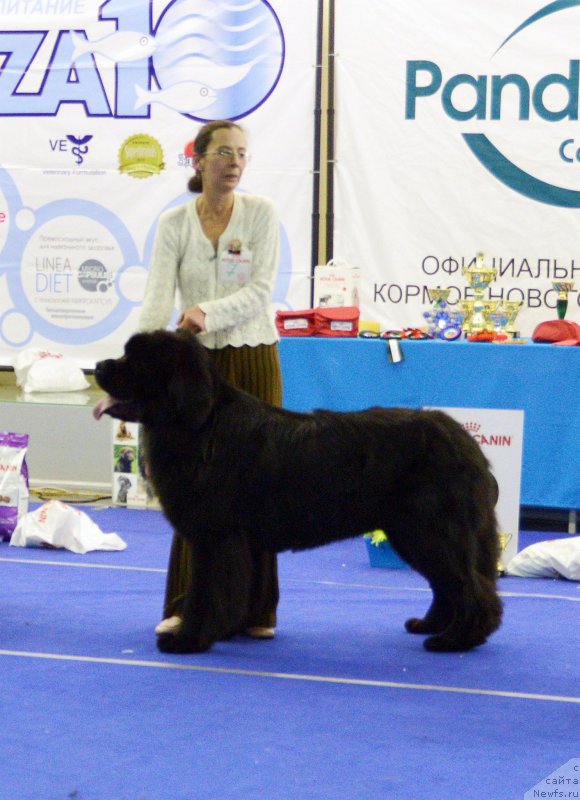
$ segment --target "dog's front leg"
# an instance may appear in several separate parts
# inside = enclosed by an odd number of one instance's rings
[[[157,638],[157,647],[163,652],[186,653],[206,652],[218,637],[212,635],[217,625],[217,615],[211,611],[211,599],[215,559],[211,549],[203,537],[197,537],[193,540],[188,539],[192,575],[191,582],[183,602],[181,626],[174,632],[162,634]]]
[[[224,639],[241,630],[246,619],[249,593],[252,579],[251,560],[246,540],[243,536],[214,536],[197,537],[191,544],[192,582],[184,602],[181,625],[175,633],[163,634],[158,637],[158,647],[162,652],[191,653],[208,651],[215,641]]]

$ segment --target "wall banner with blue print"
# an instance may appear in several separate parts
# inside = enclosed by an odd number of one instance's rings
[[[308,305],[310,281],[315,83],[318,3],[305,0],[145,0],[0,0],[0,364],[9,366],[19,350],[36,347],[73,356],[82,367],[91,369],[97,359],[118,355],[137,324],[157,220],[163,210],[192,198],[185,187],[192,174],[191,142],[202,124],[212,119],[233,118],[247,131],[251,158],[239,189],[269,196],[277,206],[281,222],[281,256],[273,303],[278,308]]]
[[[580,35],[580,0],[448,0],[441,2],[382,0],[335,0],[336,153],[335,157],[334,256],[361,267],[361,316],[390,328],[425,325],[424,313],[431,307],[427,288],[450,288],[449,302],[454,309],[474,294],[461,270],[475,261],[478,251],[498,273],[485,298],[522,304],[515,326],[523,336],[530,336],[538,322],[557,318],[558,285],[568,285],[568,318],[580,320],[580,62],[577,45]]]

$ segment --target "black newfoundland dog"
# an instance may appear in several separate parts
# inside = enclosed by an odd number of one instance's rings
[[[407,619],[406,628],[410,633],[430,634],[424,644],[429,651],[465,651],[483,643],[500,624],[502,609],[496,590],[498,539],[495,509],[498,487],[478,444],[458,423],[442,412],[378,407],[356,412],[316,411],[304,414],[272,407],[232,386],[217,374],[204,348],[190,332],[137,333],[126,344],[124,357],[98,362],[95,374],[99,386],[110,395],[94,409],[97,420],[105,412],[113,417],[142,424],[151,480],[168,521],[194,547],[197,579],[185,602],[181,627],[173,634],[160,635],[157,646],[164,652],[201,652],[232,633],[232,616],[243,623],[251,577],[250,548],[277,551],[305,549],[383,529],[396,552],[428,580],[434,596],[424,619]],[[227,590],[234,571],[237,596]]]

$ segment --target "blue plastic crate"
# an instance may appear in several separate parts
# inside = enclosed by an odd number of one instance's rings
[[[403,568],[410,569],[409,565],[396,553],[388,541],[381,542],[378,546],[373,544],[370,539],[365,539],[371,567],[375,567],[389,569],[399,569]]]

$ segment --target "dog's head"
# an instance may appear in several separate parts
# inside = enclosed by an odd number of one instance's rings
[[[97,420],[105,413],[115,418],[151,426],[180,422],[199,427],[205,422],[212,408],[214,392],[214,379],[207,352],[192,333],[182,330],[174,333],[162,330],[149,333],[138,333],[131,337],[125,345],[125,352],[122,357],[98,362],[95,371],[96,382],[109,395],[95,406],[93,413]]]

